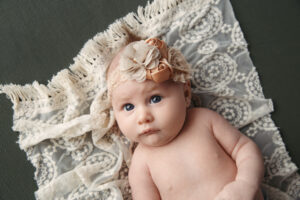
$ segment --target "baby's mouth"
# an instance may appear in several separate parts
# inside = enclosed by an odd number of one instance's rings
[[[150,135],[155,133],[159,131],[160,130],[156,129],[148,128],[150,129],[146,129],[139,134],[140,135]]]

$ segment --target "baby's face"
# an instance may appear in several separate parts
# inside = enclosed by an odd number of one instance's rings
[[[166,144],[176,137],[182,128],[186,117],[186,109],[189,105],[189,90],[190,92],[189,84],[175,83],[169,80],[162,83],[156,83],[150,80],[140,83],[133,80],[129,80],[115,87],[112,93],[112,104],[117,123],[122,133],[131,140],[147,146],[161,146]]]

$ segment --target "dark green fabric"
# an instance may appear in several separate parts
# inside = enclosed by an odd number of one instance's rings
[[[249,46],[250,55],[258,71],[265,96],[273,100],[275,110],[272,114],[272,118],[280,130],[283,139],[291,156],[293,161],[300,167],[300,127],[298,127],[300,118],[300,109],[298,104],[300,101],[300,11],[300,0],[294,0],[285,1],[275,0],[266,0],[262,1],[256,0],[249,1],[243,0],[231,0],[236,17],[240,23],[242,29]]]
[[[109,24],[131,11],[135,11],[137,6],[146,4],[146,0],[129,0],[125,1],[115,0],[45,0],[41,1],[1,0],[0,5],[0,84],[11,83],[23,84],[30,83],[34,80],[46,84],[54,74],[73,63],[72,58],[75,57],[85,42],[97,33],[106,29]],[[297,124],[300,117],[300,111],[297,104],[300,100],[300,50],[300,2],[296,0],[283,1],[277,0],[253,0],[249,1],[243,0],[231,0],[236,16],[240,23],[249,45],[250,54],[261,78],[261,82],[264,89],[265,97],[274,99],[275,111],[272,116],[276,123],[280,128],[285,143],[295,163],[300,167],[300,136]],[[13,114],[10,101],[1,94],[0,102],[0,200],[26,200],[34,199],[34,192],[37,188],[33,179],[34,169],[16,143],[18,135],[11,130]]]

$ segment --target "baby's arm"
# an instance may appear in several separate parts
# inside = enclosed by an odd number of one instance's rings
[[[148,167],[146,161],[145,155],[137,148],[134,153],[134,155],[132,159],[129,171],[129,181],[131,188],[133,200],[160,200],[160,196],[158,190],[151,177],[151,175]]]
[[[244,135],[240,133],[237,129],[232,126],[222,117],[216,113],[211,112],[210,116],[211,122],[211,126],[215,137],[220,144],[236,163],[237,169],[237,175],[235,181],[226,185],[216,199],[241,199],[246,200],[261,199],[255,195],[259,195],[259,187],[263,177],[264,171],[264,167],[261,152],[253,141]]]

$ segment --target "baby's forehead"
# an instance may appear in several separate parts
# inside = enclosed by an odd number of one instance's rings
[[[161,92],[159,93],[174,91],[180,92],[180,90],[172,90],[172,88],[177,87],[182,83],[177,83],[170,80],[166,81],[162,83],[155,83],[155,82],[151,80],[147,80],[143,82],[138,82],[134,80],[126,80],[121,84],[114,89],[113,92],[113,98],[119,98],[125,96],[127,97],[139,95],[150,95],[154,92]]]

